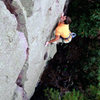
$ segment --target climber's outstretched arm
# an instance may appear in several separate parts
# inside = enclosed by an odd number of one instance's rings
[[[56,35],[55,38],[47,42],[51,43],[56,41],[60,39],[60,36],[58,35]]]
[[[47,42],[46,42],[45,46],[47,46],[47,45],[56,41],[60,39],[60,36],[58,35],[56,35],[55,38]]]

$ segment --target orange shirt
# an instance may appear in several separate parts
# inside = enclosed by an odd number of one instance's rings
[[[68,38],[71,32],[69,29],[69,24],[67,24],[59,23],[56,29],[55,35],[58,35],[64,38]]]

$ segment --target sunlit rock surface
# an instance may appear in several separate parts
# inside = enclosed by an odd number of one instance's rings
[[[47,60],[51,58],[52,58],[56,51],[56,45],[54,44],[50,45],[47,47],[45,47],[45,42],[51,39],[53,35],[53,29],[57,22],[63,10],[65,3],[66,0],[12,0],[0,0],[0,100],[19,100],[19,98],[22,100],[23,98],[23,92],[25,92],[26,93],[28,98],[30,98],[34,92],[35,88],[37,85],[40,77],[46,65]],[[23,87],[21,87],[21,88],[17,86],[16,81],[17,80],[19,75],[22,75],[22,81]],[[28,47],[29,49],[29,53],[28,55],[26,51]],[[23,71],[23,74],[20,73]],[[27,62],[26,60],[27,57]]]

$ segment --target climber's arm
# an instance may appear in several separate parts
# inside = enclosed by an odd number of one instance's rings
[[[47,42],[46,42],[45,46],[46,46],[51,43],[56,41],[59,40],[60,36],[61,35],[55,35],[55,38]]]
[[[60,39],[60,35],[56,35],[55,38],[47,42],[51,43],[56,41]]]

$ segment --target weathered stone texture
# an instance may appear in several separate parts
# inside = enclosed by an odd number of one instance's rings
[[[25,52],[26,54],[26,47],[24,46],[24,42],[25,42],[24,38],[21,38],[19,32],[16,30],[17,26],[17,22],[15,16],[8,11],[6,7],[2,1],[0,1],[0,100],[11,100],[14,91],[16,86],[15,82],[17,78],[19,73],[22,68],[25,61],[26,56]]]
[[[21,92],[17,93],[18,96],[16,97],[14,93],[17,92],[16,87],[16,81],[18,77],[20,72],[23,70],[25,71],[25,75],[26,79],[23,83],[24,85],[24,89],[26,91],[28,98],[30,98],[34,92],[35,88],[44,69],[46,65],[47,60],[51,58],[55,54],[56,50],[56,45],[54,44],[50,45],[46,48],[45,45],[46,41],[50,40],[50,38],[52,35],[53,29],[55,25],[63,10],[64,6],[66,0],[13,0],[11,4],[15,9],[13,14],[8,10],[3,2],[4,1],[0,1],[0,100],[19,100],[18,98],[21,98]],[[26,60],[26,51],[27,47],[29,47],[28,64],[27,69],[24,65]],[[19,89],[20,90],[24,90],[23,89],[18,87]]]

